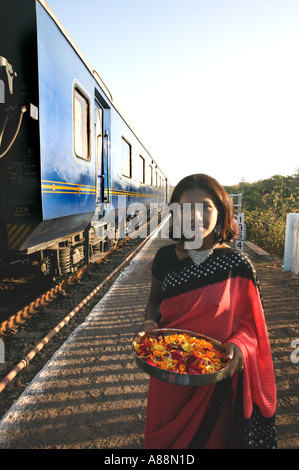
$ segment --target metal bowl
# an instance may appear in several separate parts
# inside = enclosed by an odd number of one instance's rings
[[[137,365],[140,368],[148,375],[159,380],[172,384],[187,386],[201,386],[215,383],[225,378],[229,366],[229,362],[224,368],[212,373],[200,374],[185,374],[174,372],[159,368],[148,363],[140,357],[139,357],[134,350],[134,358]],[[156,336],[163,332],[164,335],[181,334],[185,333],[192,336],[209,341],[219,350],[224,351],[225,349],[222,343],[212,338],[192,331],[179,329],[156,329],[146,336],[150,336],[148,337]]]

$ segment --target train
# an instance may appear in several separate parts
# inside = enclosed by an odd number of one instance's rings
[[[139,205],[149,211],[151,204],[161,210],[170,199],[171,185],[166,175],[151,155],[117,106],[108,88],[99,75],[88,62],[44,0],[1,0],[0,13],[0,259],[11,256],[34,256],[38,259],[43,273],[61,275],[74,271],[98,251],[103,251],[127,232],[130,219],[138,217],[139,212],[128,209]]]

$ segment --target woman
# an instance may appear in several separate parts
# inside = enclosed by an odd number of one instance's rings
[[[191,230],[195,239],[194,230],[201,230],[202,242],[201,248],[187,249],[186,233],[174,243],[161,248],[153,260],[151,293],[146,307],[145,320],[138,330],[141,337],[155,328],[175,328],[195,331],[217,339],[225,345],[227,355],[231,360],[226,379],[216,384],[198,387],[188,387],[166,383],[150,378],[145,431],[145,448],[151,449],[222,448],[276,448],[276,436],[274,418],[276,406],[276,391],[272,359],[267,331],[255,273],[249,260],[240,252],[231,248],[225,243],[236,239],[238,235],[237,227],[232,211],[230,198],[222,186],[214,179],[206,175],[199,174],[187,177],[180,181],[173,191],[171,204],[178,203],[180,208],[191,207]],[[201,203],[204,211],[199,211],[197,203]],[[202,228],[197,227],[202,221]]]

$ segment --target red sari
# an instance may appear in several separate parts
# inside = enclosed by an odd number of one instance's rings
[[[212,255],[198,267],[188,258],[178,261],[172,244],[159,250],[153,262],[153,276],[162,281],[162,291],[163,299],[160,310],[161,316],[160,327],[185,329],[198,332],[214,338],[223,343],[230,342],[236,344],[242,352],[244,364],[243,373],[213,385],[198,387],[188,387],[169,384],[150,378],[145,433],[145,449],[221,448],[234,447],[276,448],[276,436],[274,420],[276,405],[276,389],[271,352],[261,300],[254,270],[249,260],[241,252],[228,248],[215,249]]]

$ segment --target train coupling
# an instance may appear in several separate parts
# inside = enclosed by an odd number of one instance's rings
[[[2,76],[3,72],[8,84],[9,93],[12,95],[13,93],[13,80],[16,76],[17,78],[17,73],[13,71],[13,67],[12,66],[7,60],[7,59],[2,56],[0,56],[0,76]]]

